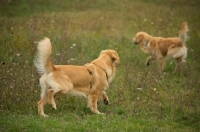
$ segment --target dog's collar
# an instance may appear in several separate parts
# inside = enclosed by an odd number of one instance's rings
[[[93,75],[92,71],[91,71],[85,66],[87,69],[90,76],[90,88],[91,90],[94,82],[93,79],[94,81],[93,76]]]
[[[105,69],[104,69],[100,66],[94,63],[93,64],[97,66],[105,72],[107,80],[108,82],[108,75]]]
[[[145,46],[144,44],[144,48],[147,48],[147,46],[149,42],[150,41],[146,41]]]

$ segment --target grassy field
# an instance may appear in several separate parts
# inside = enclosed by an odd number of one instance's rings
[[[84,1],[78,0],[64,0],[60,1],[50,0],[46,1],[40,0],[20,0],[16,1],[12,0],[4,0],[0,2],[0,95],[0,131],[4,132],[9,131],[40,131],[57,132],[61,131],[74,132],[86,131],[87,132],[112,132],[116,131],[121,132],[141,131],[142,132],[150,131],[167,132],[171,131],[176,132],[194,132],[200,130],[200,21],[200,0],[133,0],[88,0]],[[100,102],[97,104],[100,111],[106,113],[105,115],[98,115],[92,114],[86,107],[87,101],[81,98],[64,95],[56,98],[57,108],[56,112],[47,104],[44,111],[50,116],[47,118],[43,118],[37,115],[37,102],[40,97],[40,87],[38,81],[39,77],[33,64],[33,60],[36,50],[37,42],[45,37],[51,38],[53,49],[51,60],[54,64],[64,64],[83,65],[97,58],[101,50],[106,49],[113,49],[118,52],[120,59],[120,64],[117,70],[115,78],[107,91],[111,104],[107,106]],[[172,74],[176,62],[172,60],[167,60],[165,66],[165,74],[159,74],[158,65],[154,61],[148,68],[145,64],[147,55],[131,42],[133,36],[139,31],[144,31],[154,36],[173,37],[177,36],[181,23],[185,21],[188,22],[190,38],[187,43],[188,51],[188,55],[187,62],[182,65],[179,73]]]

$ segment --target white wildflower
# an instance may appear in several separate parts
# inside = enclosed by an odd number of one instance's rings
[[[75,44],[71,45],[74,47],[77,45]]]
[[[140,88],[137,88],[137,90],[142,91],[144,89]]]
[[[147,20],[145,17],[144,21],[146,22]]]
[[[75,58],[70,58],[71,61],[76,60]]]
[[[22,56],[19,54],[17,54],[17,57]]]

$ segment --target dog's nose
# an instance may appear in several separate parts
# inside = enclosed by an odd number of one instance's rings
[[[136,42],[134,42],[134,44],[139,44]]]

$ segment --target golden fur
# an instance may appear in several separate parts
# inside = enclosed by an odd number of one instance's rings
[[[175,59],[177,63],[175,69],[173,73],[175,73],[178,69],[187,56],[187,48],[185,43],[187,39],[187,32],[189,31],[186,22],[183,22],[181,26],[181,28],[179,32],[179,37],[177,38],[171,38],[155,37],[151,36],[148,34],[144,32],[138,32],[133,39],[133,41],[135,44],[139,44],[142,50],[146,53],[150,54],[146,61],[146,65],[149,65],[150,61],[155,60],[157,60],[160,70],[163,71],[164,63],[164,59],[167,57]]]
[[[114,78],[115,74],[116,66],[117,68],[119,62],[119,58],[117,52],[113,50],[105,50],[101,51],[99,57],[90,63],[83,66],[65,65],[53,65],[50,60],[50,56],[52,47],[49,39],[46,38],[38,43],[38,51],[34,63],[38,71],[42,76],[40,79],[41,91],[41,98],[38,102],[38,114],[44,117],[48,117],[44,112],[44,106],[47,102],[51,104],[54,109],[56,109],[56,104],[54,100],[54,95],[59,93],[76,95],[85,97],[88,101],[87,105],[93,113],[101,114],[100,113],[97,108],[97,100],[102,100],[106,104],[108,104],[108,98],[105,91]]]

